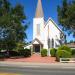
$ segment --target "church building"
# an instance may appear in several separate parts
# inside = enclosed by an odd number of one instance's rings
[[[26,49],[27,47],[32,49],[33,52],[38,53],[36,52],[40,53],[41,49],[47,49],[49,53],[50,50],[48,49],[53,48],[57,48],[63,43],[64,39],[64,33],[63,32],[54,21],[50,18],[49,17],[47,21],[44,20],[44,15],[42,5],[41,0],[38,0],[36,11],[35,16],[33,19],[33,39],[31,44],[25,47]]]

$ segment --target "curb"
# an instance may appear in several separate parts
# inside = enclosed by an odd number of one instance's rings
[[[75,63],[35,63],[23,62],[0,62],[0,66],[3,67],[32,67],[45,68],[64,68],[62,67],[67,68],[65,67],[70,68],[75,68]]]

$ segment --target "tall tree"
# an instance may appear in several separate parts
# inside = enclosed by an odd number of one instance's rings
[[[64,30],[68,31],[69,34],[73,34],[74,38],[75,36],[75,1],[73,0],[71,0],[69,3],[68,0],[63,0],[62,5],[59,5],[57,9],[58,11],[58,16],[59,24],[62,25],[63,29]]]
[[[5,44],[6,47],[5,48],[9,49],[13,49],[16,45],[16,43],[21,42],[23,42],[26,37],[27,39],[26,33],[27,32],[25,32],[28,26],[26,25],[22,25],[22,22],[25,22],[22,20],[26,20],[26,17],[24,13],[24,9],[22,5],[18,4],[14,7],[12,7],[12,6],[9,2],[8,0],[0,0],[0,44],[2,48]]]

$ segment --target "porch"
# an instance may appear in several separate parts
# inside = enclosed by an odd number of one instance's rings
[[[32,53],[40,53],[42,48],[43,48],[43,44],[37,39],[34,39],[32,43],[32,47],[31,50],[32,48]]]

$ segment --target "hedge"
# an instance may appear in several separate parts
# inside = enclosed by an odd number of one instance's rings
[[[50,48],[50,53],[53,58],[54,56],[55,58],[56,54],[57,49],[53,48],[51,50]]]
[[[31,56],[31,50],[29,49],[21,49],[23,50],[19,50],[20,55],[22,56],[27,57]]]
[[[60,58],[70,58],[71,57],[71,53],[65,50],[58,50],[56,53],[56,59],[59,61]]]
[[[75,55],[75,49],[72,49],[72,55]]]
[[[71,48],[67,47],[69,46],[63,45],[59,47],[58,50],[65,50],[71,53],[72,52]]]
[[[5,55],[1,53],[0,54],[0,59],[3,58],[5,58]]]
[[[9,51],[9,55],[10,57],[15,56],[19,56],[20,55],[19,52],[15,51]]]
[[[47,56],[47,49],[42,49],[41,52],[41,56],[43,57]]]

